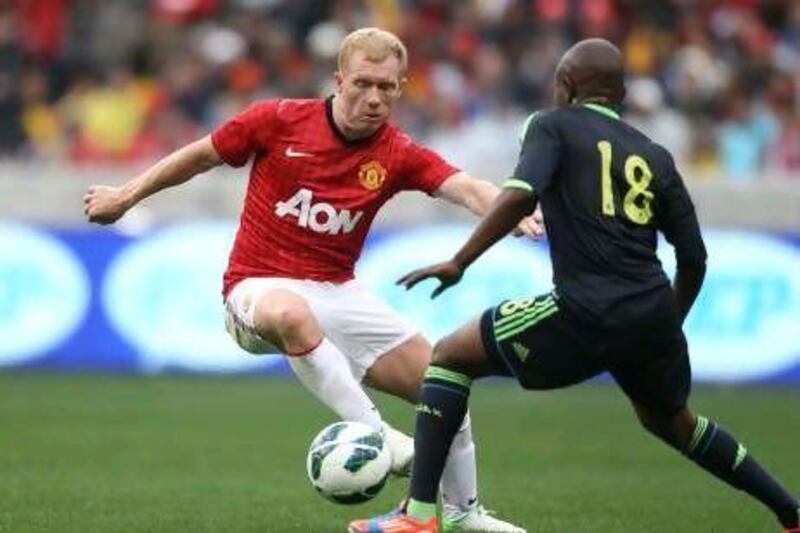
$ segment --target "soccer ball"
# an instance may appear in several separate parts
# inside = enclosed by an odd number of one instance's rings
[[[321,431],[311,443],[306,462],[308,477],[318,492],[331,501],[342,504],[355,504],[368,501],[378,494],[383,487],[390,471],[391,463],[391,455],[380,432],[363,423],[346,421],[332,424]]]

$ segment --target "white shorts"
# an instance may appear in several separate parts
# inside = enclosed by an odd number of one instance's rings
[[[248,278],[237,283],[226,299],[226,329],[241,348],[253,354],[271,354],[281,352],[278,348],[258,335],[254,327],[255,304],[264,293],[277,289],[288,290],[304,298],[313,312],[325,335],[345,356],[355,377],[361,382],[366,372],[379,357],[400,345],[418,332],[405,318],[363,288],[354,280],[342,283],[323,282],[285,278]]]

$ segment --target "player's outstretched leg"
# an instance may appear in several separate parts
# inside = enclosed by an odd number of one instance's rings
[[[467,412],[451,444],[441,479],[444,525],[445,530],[459,530],[461,525],[469,525],[475,531],[518,531],[519,529],[491,515],[480,503],[478,498],[476,457],[469,414]],[[416,405],[419,399],[424,375],[430,361],[431,347],[424,337],[418,335],[380,357],[369,369],[364,382],[374,388],[405,399]],[[412,442],[407,446],[399,437],[394,443],[387,441],[393,453],[399,448],[408,459],[408,464],[413,454],[413,440],[395,431],[392,433]]]
[[[380,413],[353,375],[344,356],[336,346],[324,336],[321,328],[307,302],[300,296],[288,290],[276,289],[263,294],[257,301],[254,315],[254,325],[259,334],[279,346],[287,356],[291,367],[301,383],[321,401],[344,420],[363,422],[379,431],[383,429]]]
[[[483,348],[477,320],[461,329],[439,343],[434,351],[433,361],[426,372],[418,405],[415,444],[416,453],[413,466],[410,496],[405,515],[384,517],[368,520],[358,520],[351,523],[349,530],[354,533],[391,531],[422,532],[436,528],[436,503],[438,490],[447,457],[455,436],[465,417],[472,378],[490,375],[492,366]],[[467,509],[451,519],[445,517],[441,531],[470,531],[525,532],[521,528],[494,518],[481,507],[477,506],[471,510]]]
[[[783,527],[790,531],[800,532],[800,502],[785,489],[758,462],[737,439],[713,421],[701,416],[696,416],[687,408],[672,416],[659,416],[641,405],[635,405],[637,414],[643,425],[651,432],[682,452],[699,466],[730,485],[751,495],[772,510]]]

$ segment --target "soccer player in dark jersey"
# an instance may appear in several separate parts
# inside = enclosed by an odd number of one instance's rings
[[[699,291],[705,272],[706,253],[692,203],[669,152],[620,120],[616,109],[625,96],[623,60],[617,48],[603,39],[590,39],[575,44],[561,59],[555,75],[556,109],[534,114],[527,123],[520,158],[514,176],[461,250],[449,261],[413,272],[399,281],[409,288],[425,278],[439,278],[433,297],[459,281],[467,267],[511,229],[540,202],[549,233],[555,291],[539,297],[505,301],[437,343],[418,407],[411,491],[405,514],[352,522],[349,531],[357,533],[437,531],[435,508],[438,483],[449,445],[467,408],[472,379],[492,375],[514,375],[526,389],[552,389],[576,384],[607,370],[628,396],[641,423],[650,432],[726,483],[750,494],[772,510],[785,530],[798,533],[798,500],[786,491],[729,432],[708,418],[694,414],[687,406],[690,384],[690,366],[682,324]],[[671,287],[656,255],[658,230],[674,246],[678,264],[674,283]]]
[[[401,475],[407,472],[414,453],[413,440],[385,423],[362,385],[369,386],[415,403],[432,350],[429,342],[405,319],[358,284],[353,269],[375,214],[396,192],[418,190],[483,214],[501,191],[493,184],[471,177],[412,139],[388,119],[402,92],[407,64],[407,49],[395,35],[377,28],[363,28],[348,35],[340,45],[335,94],[329,98],[261,100],[218,127],[212,134],[173,153],[122,187],[92,186],[85,198],[85,212],[91,222],[114,223],[132,206],[161,189],[180,184],[221,163],[239,168],[252,161],[244,207],[223,284],[227,331],[243,349],[254,354],[283,353],[302,385],[344,420],[360,421],[382,432],[393,459],[392,470]],[[451,530],[519,533],[525,531],[492,515],[478,502],[475,449],[467,415],[455,438],[442,482],[445,522]],[[522,233],[535,234],[539,228],[530,218],[519,225]]]

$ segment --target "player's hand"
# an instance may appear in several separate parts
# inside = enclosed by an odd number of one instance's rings
[[[534,213],[522,219],[512,233],[513,236],[518,237],[525,235],[534,239],[537,240],[541,238],[545,235],[545,227],[542,213],[540,207],[537,206],[537,208]]]
[[[410,289],[421,281],[430,278],[436,278],[440,281],[440,285],[431,293],[431,299],[435,298],[450,287],[458,283],[463,275],[463,268],[453,260],[448,261],[410,272],[398,280],[396,284],[405,286],[406,289]]]
[[[84,205],[84,212],[90,222],[102,224],[110,224],[115,222],[122,217],[129,207],[126,202],[121,188],[117,187],[93,185],[89,188],[87,194],[83,197]]]

